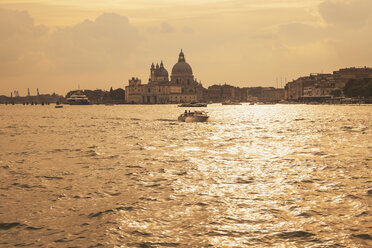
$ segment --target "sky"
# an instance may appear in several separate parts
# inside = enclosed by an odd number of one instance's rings
[[[151,63],[163,62],[170,75],[173,65],[177,62],[179,51],[183,49],[186,60],[191,66],[195,77],[206,87],[216,84],[229,84],[241,87],[268,86],[284,86],[286,82],[311,73],[329,73],[340,68],[351,67],[372,67],[372,0],[182,0],[63,0],[0,0],[0,95],[8,95],[16,89],[22,95],[26,95],[28,87],[33,95],[38,87],[41,93],[56,93],[64,95],[70,90],[83,89],[96,89],[125,88],[130,77],[139,77],[144,84],[148,81]]]

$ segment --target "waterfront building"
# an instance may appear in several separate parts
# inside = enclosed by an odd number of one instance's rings
[[[206,99],[209,101],[214,102],[218,102],[233,101],[233,102],[237,101],[239,102],[248,100],[247,99],[247,91],[245,88],[241,88],[230,85],[226,84],[220,85],[213,85],[209,87],[206,93]]]
[[[334,71],[333,74],[337,77],[345,79],[355,79],[368,78],[372,78],[372,68],[368,67],[356,68],[358,67],[352,67],[348,68],[344,68],[337,71]]]
[[[177,62],[173,67],[171,76],[171,80],[169,80],[169,75],[162,61],[161,61],[160,65],[152,63],[150,70],[150,77],[147,84],[142,84],[140,79],[136,78],[129,79],[129,85],[125,87],[126,91],[126,103],[149,104],[183,103],[202,101],[203,95],[203,89],[202,84],[197,82],[194,78],[191,67],[186,61],[182,49]]]
[[[259,101],[267,103],[275,103],[279,102],[284,99],[284,89],[282,88],[264,87],[266,88],[263,88],[261,98],[260,96]]]
[[[245,87],[240,90],[242,99],[246,99],[246,101],[251,102],[261,102],[274,103],[279,102],[284,99],[284,88],[264,87]]]
[[[125,87],[125,98],[126,102],[131,103],[142,103],[142,96],[144,95],[145,91],[145,85],[143,84],[141,84],[141,80],[137,78],[133,77],[129,81],[129,85]]]
[[[288,83],[285,87],[285,96],[286,100],[309,100],[317,98],[331,98],[330,92],[335,89],[334,84],[333,76],[330,74],[311,74],[305,77],[301,77],[293,81]]]

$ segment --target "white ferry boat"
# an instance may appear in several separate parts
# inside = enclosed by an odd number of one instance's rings
[[[73,93],[68,99],[67,97],[67,103],[69,103],[71,105],[89,105],[90,103],[90,102],[86,95],[85,95],[80,91]]]

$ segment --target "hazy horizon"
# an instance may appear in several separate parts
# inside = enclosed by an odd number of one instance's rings
[[[147,84],[151,62],[163,62],[170,75],[173,66],[177,61],[180,48],[184,50],[186,61],[191,65],[195,77],[202,82],[204,87],[226,83],[241,87],[266,86],[284,86],[285,82],[312,73],[329,73],[340,68],[372,66],[372,14],[372,0],[305,0],[300,2],[293,0],[230,0],[180,1],[160,0],[155,3],[149,0],[133,1],[76,1],[36,0],[27,1],[15,0],[10,1],[2,0],[0,4],[0,95],[8,95],[16,89],[22,96],[27,94],[28,87],[33,95],[38,87],[41,94],[54,92],[64,94],[79,87],[83,89],[94,89],[125,88],[130,77],[137,77]]]

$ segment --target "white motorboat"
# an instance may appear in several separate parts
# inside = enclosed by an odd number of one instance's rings
[[[198,111],[188,112],[186,111],[178,117],[178,121],[185,122],[203,122],[207,121],[209,117],[205,111]]]

